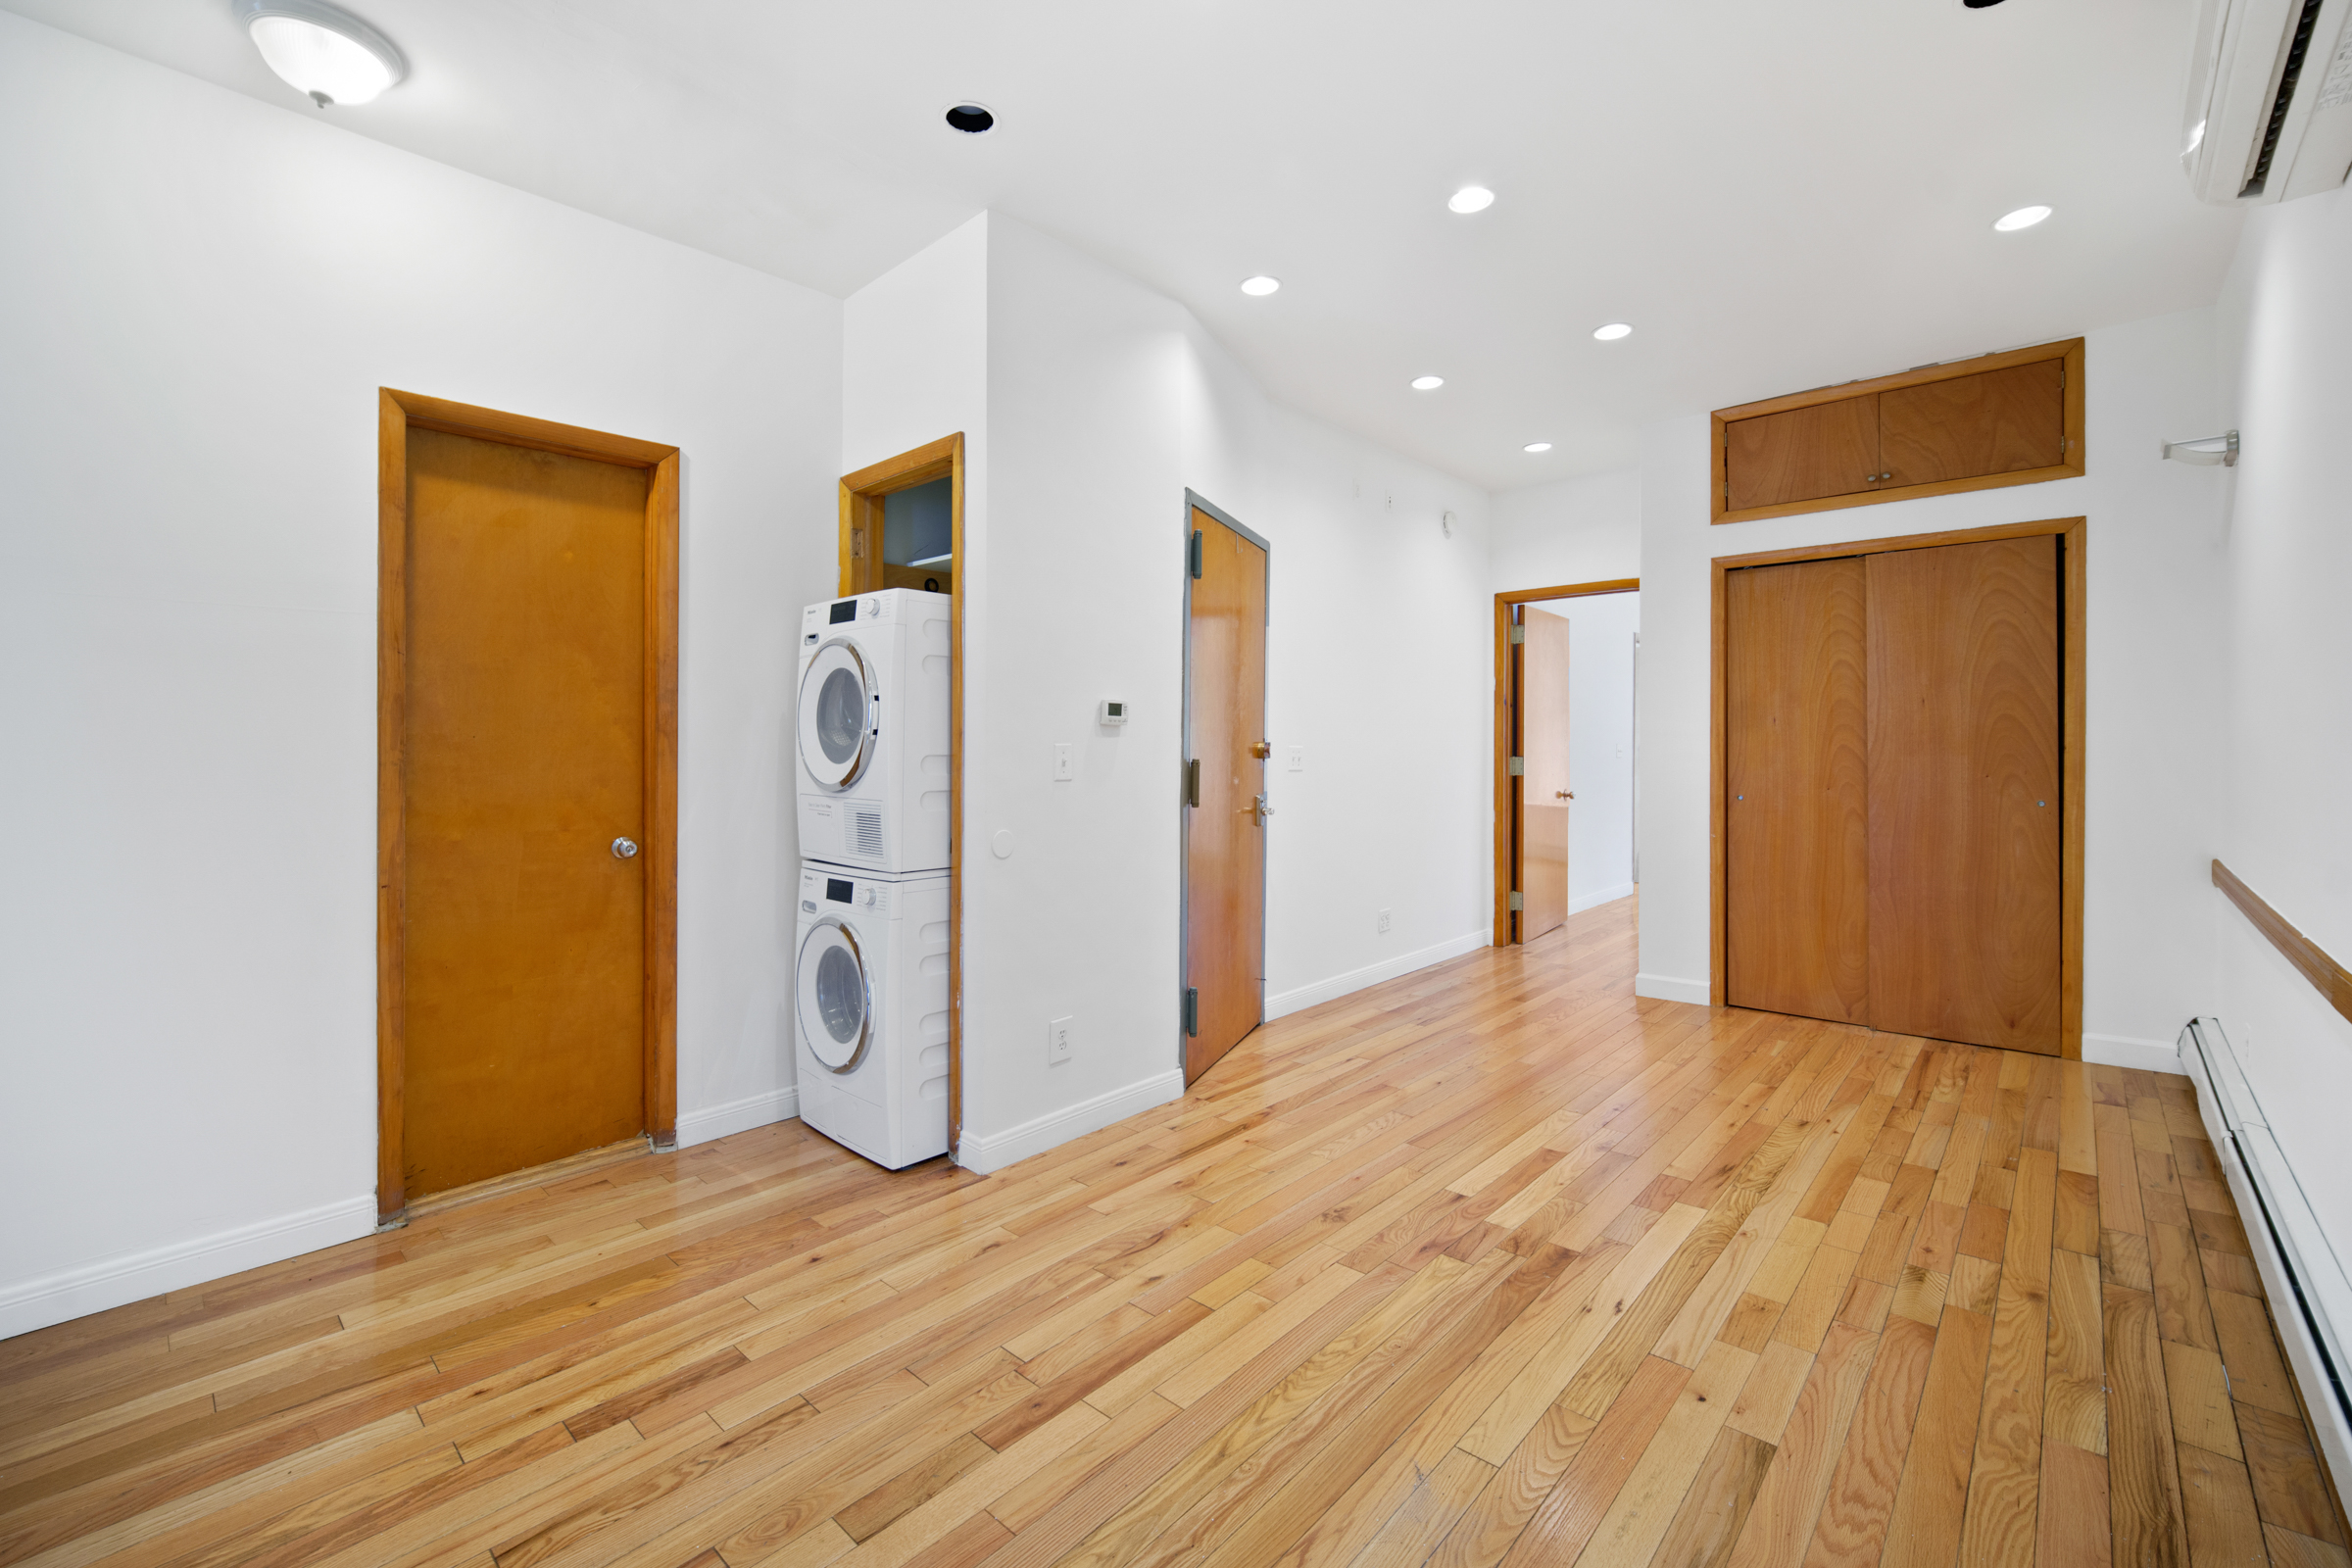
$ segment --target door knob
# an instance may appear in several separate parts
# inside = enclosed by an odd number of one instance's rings
[[[1261,760],[1269,758],[1271,753],[1270,742],[1261,740],[1250,743],[1250,750],[1251,757]]]
[[[1262,824],[1264,818],[1274,814],[1274,808],[1268,804],[1266,795],[1260,794],[1254,797],[1252,808]]]
[[[1555,798],[1566,800],[1574,800],[1573,793],[1565,791],[1555,791]]]
[[[639,852],[639,846],[631,839],[625,836],[615,837],[612,843],[611,850],[614,858],[624,860],[635,857]]]

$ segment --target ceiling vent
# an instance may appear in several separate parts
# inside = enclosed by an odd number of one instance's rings
[[[2274,202],[2333,189],[2345,183],[2352,157],[2352,0],[2201,0],[2183,122],[2183,167],[2199,199],[2225,205]]]

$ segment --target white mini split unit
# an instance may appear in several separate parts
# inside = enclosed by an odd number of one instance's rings
[[[2345,183],[2352,157],[2352,0],[2201,0],[2183,122],[2183,166],[2196,196],[2209,203],[2231,205],[2275,202],[2334,189]]]

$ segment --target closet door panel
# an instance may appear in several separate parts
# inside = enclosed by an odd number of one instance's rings
[[[1854,1023],[1870,1022],[1867,826],[1866,568],[1861,557],[1739,569],[1726,582],[1726,884],[1727,1002],[1736,1005]]]
[[[2061,1050],[2061,772],[2060,587],[2057,540],[2041,537],[1884,553],[1868,560],[1869,991],[1874,1028],[1970,1044],[2056,1054]]]
[[[1882,457],[1889,488],[2049,467],[2065,463],[2063,360],[2046,361],[1891,391],[1880,395]]]
[[[1726,506],[1735,511],[1845,495],[1877,488],[1873,477],[1880,469],[1879,396],[1874,394],[1729,422],[1725,428]]]

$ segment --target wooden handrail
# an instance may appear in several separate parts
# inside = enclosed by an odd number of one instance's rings
[[[2352,1020],[2352,973],[2292,925],[2216,858],[2212,863],[2212,881],[2346,1019]]]

